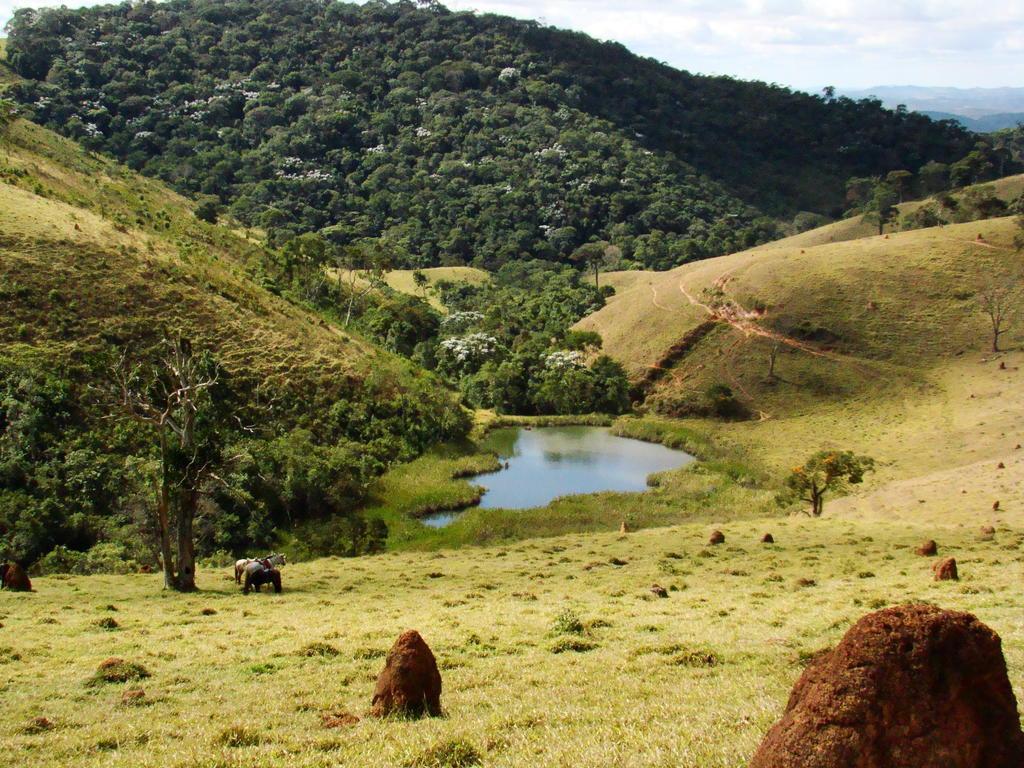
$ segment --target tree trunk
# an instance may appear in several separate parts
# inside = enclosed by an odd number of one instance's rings
[[[768,374],[769,378],[775,378],[775,367],[778,350],[778,345],[776,342],[772,347],[769,354],[769,369]]]
[[[348,302],[346,315],[343,327],[347,328],[350,322],[351,317],[356,296],[355,295],[355,286],[353,282],[349,287],[350,289],[350,293]]]
[[[160,494],[157,513],[160,542],[160,549],[166,589],[176,589],[173,557],[171,548],[169,523],[170,493],[168,480],[166,427],[159,427],[161,470]]]
[[[189,488],[182,493],[177,530],[177,576],[175,589],[182,592],[196,591],[195,576],[195,558],[193,528],[193,524],[199,497],[198,491]]]
[[[599,273],[600,267],[599,263],[594,265],[595,281],[595,289],[599,291]]]

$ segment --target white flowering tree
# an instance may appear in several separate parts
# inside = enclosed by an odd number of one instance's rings
[[[582,352],[577,350],[560,350],[548,354],[545,359],[545,368],[548,370],[563,372],[573,369],[580,369],[584,368],[584,356]]]
[[[475,311],[456,311],[450,313],[441,319],[440,326],[440,330],[443,335],[455,336],[456,335],[463,335],[469,330],[483,322],[484,318],[483,313]]]
[[[496,337],[482,332],[477,332],[466,335],[447,338],[440,342],[438,354],[439,363],[443,369],[457,376],[474,373],[487,361],[495,358],[502,352],[502,348]]]

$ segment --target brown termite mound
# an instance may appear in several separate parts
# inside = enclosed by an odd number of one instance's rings
[[[440,703],[441,687],[441,677],[433,653],[417,631],[409,629],[400,636],[387,654],[385,666],[378,677],[372,701],[371,715],[381,717],[393,714],[419,718],[424,715],[440,716],[442,712]]]
[[[1018,768],[1024,764],[1024,738],[998,635],[970,614],[924,605],[902,605],[861,617],[834,649],[813,660],[794,687],[781,720],[768,731],[749,768],[975,768]]]
[[[937,543],[933,540],[926,540],[917,548],[917,554],[921,556],[935,556],[937,553]]]

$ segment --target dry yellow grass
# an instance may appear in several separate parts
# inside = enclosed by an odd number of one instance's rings
[[[950,352],[985,341],[984,319],[968,300],[975,294],[978,272],[1008,270],[1015,259],[1011,242],[1016,228],[1011,217],[806,247],[785,239],[769,249],[758,249],[689,264],[664,273],[640,272],[629,279],[603,309],[579,322],[578,327],[601,333],[608,353],[622,361],[633,376],[638,376],[659,360],[668,347],[709,316],[696,302],[707,303],[704,291],[719,285],[729,297],[751,311],[759,304],[767,308],[764,315],[754,320],[764,327],[781,318],[793,325],[806,320],[849,335],[852,355],[903,363],[938,350]],[[984,242],[975,239],[981,232]],[[613,273],[613,283],[621,279]]]
[[[557,538],[500,549],[464,550],[427,556],[411,553],[285,566],[283,594],[240,595],[224,569],[200,572],[201,594],[182,596],[160,592],[158,576],[37,577],[33,594],[0,593],[0,663],[6,715],[0,729],[10,763],[22,766],[158,766],[204,768],[250,763],[387,768],[409,764],[435,745],[460,739],[478,752],[486,766],[562,765],[741,768],[779,713],[808,653],[834,644],[859,616],[878,607],[915,599],[973,612],[1001,634],[1014,688],[1024,694],[1024,597],[1020,595],[1022,518],[1015,512],[991,540],[980,541],[976,530],[919,520],[790,519],[718,524],[728,537],[724,546],[706,547],[707,525]],[[335,712],[366,713],[383,651],[405,628],[419,629],[442,665],[446,718],[415,722],[363,720],[354,726],[325,730],[320,716]],[[152,676],[136,683],[86,686],[99,663],[112,655],[143,664]],[[924,537],[938,540],[941,554],[959,558],[962,582],[933,583],[928,560],[911,552]],[[584,632],[554,634],[556,618],[568,610],[580,618]],[[126,689],[145,690],[138,707],[120,704]],[[312,643],[327,643],[338,655],[304,656]],[[590,651],[553,653],[557,643],[592,644]],[[655,599],[647,589],[655,582],[670,589],[669,599]],[[757,543],[763,530],[773,531],[775,546]],[[31,722],[42,716],[53,728],[34,732]],[[97,622],[113,618],[119,627],[105,630]]]
[[[388,286],[396,291],[425,299],[432,307],[442,312],[447,311],[436,292],[436,284],[443,281],[467,283],[471,285],[478,285],[491,281],[491,276],[486,271],[470,267],[437,267],[418,270],[393,270],[386,273],[384,279]],[[329,274],[336,279],[340,276],[345,282],[352,280],[352,272],[345,270],[330,269]],[[413,276],[416,271],[422,272],[427,279],[427,283],[424,289],[417,288]],[[356,275],[355,280],[356,285],[366,286],[366,282]]]
[[[1015,351],[994,355],[987,351],[991,335],[974,299],[980,273],[1007,273],[1020,258],[1012,247],[1015,221],[1006,218],[811,247],[779,245],[680,267],[668,273],[645,273],[610,300],[609,306],[579,324],[602,333],[607,351],[626,362],[633,376],[639,376],[674,343],[708,315],[682,292],[702,302],[702,288],[717,285],[742,307],[764,306],[764,314],[750,320],[763,328],[777,327],[780,318],[791,328],[801,322],[836,332],[835,350],[821,356],[783,345],[776,364],[777,379],[766,376],[771,339],[722,323],[669,369],[651,390],[656,399],[698,394],[711,383],[725,383],[753,407],[756,419],[737,423],[683,422],[712,436],[776,478],[823,446],[854,450],[876,458],[879,468],[851,497],[830,504],[830,513],[873,521],[925,519],[951,525],[995,524],[1024,507],[1020,443],[1024,443],[1024,387],[1020,386],[1024,356],[1018,349],[1024,330],[1020,325],[1003,341]],[[831,344],[819,340],[810,346],[825,352]],[[991,511],[998,498],[1001,512]]]

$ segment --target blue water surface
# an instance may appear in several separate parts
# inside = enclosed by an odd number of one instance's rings
[[[661,445],[612,435],[607,427],[510,428],[495,430],[488,437],[482,448],[496,451],[503,462],[508,462],[508,468],[470,478],[470,482],[488,488],[479,506],[483,508],[523,509],[544,506],[559,496],[607,491],[637,492],[647,490],[646,480],[649,474],[683,466],[695,460],[690,454]],[[438,527],[448,524],[461,513],[441,513],[423,520],[426,524]]]

